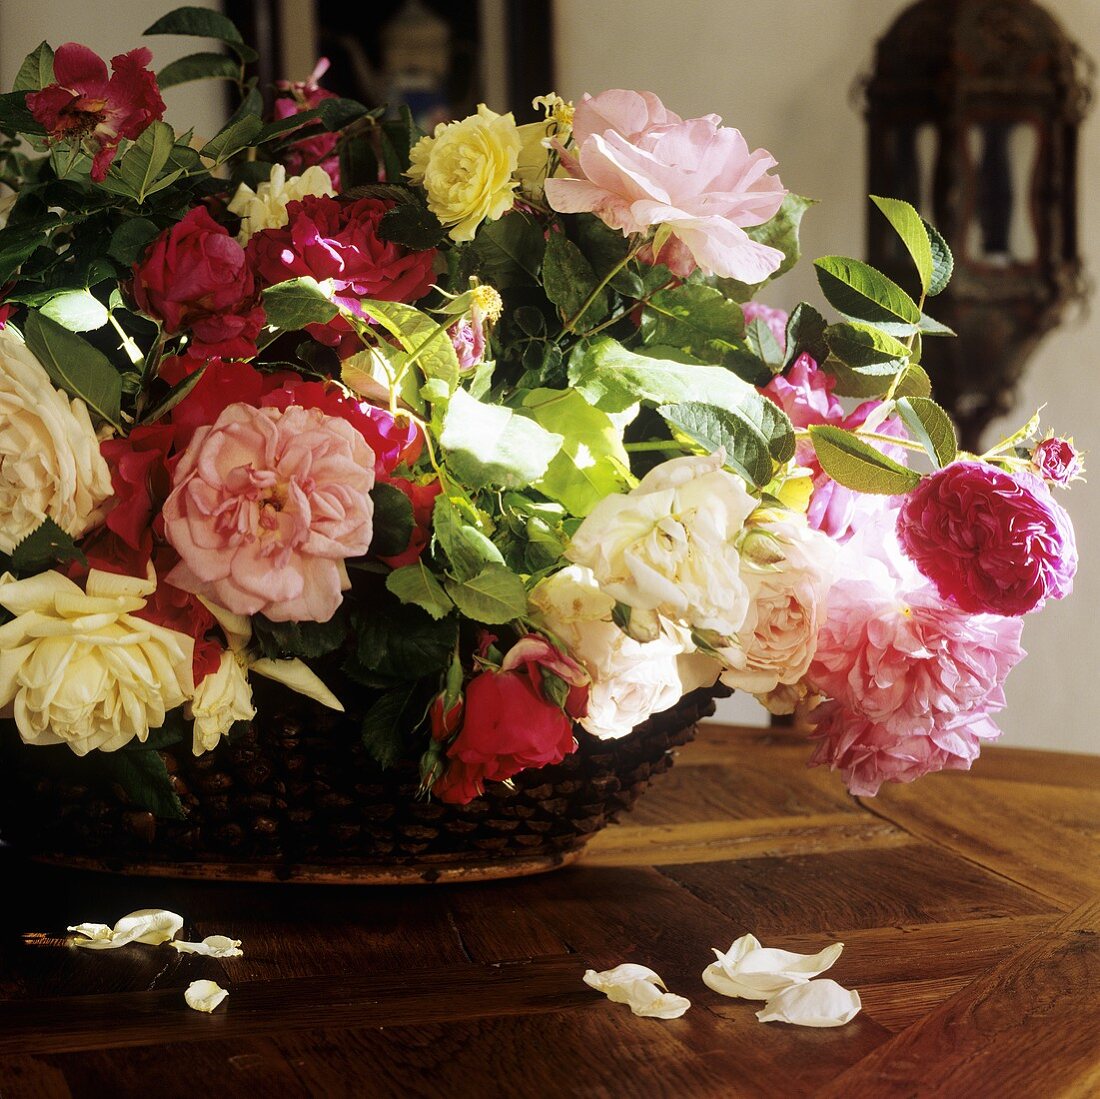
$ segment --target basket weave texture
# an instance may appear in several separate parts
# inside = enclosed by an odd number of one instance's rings
[[[124,869],[128,861],[149,865],[210,860],[221,864],[430,866],[566,855],[632,805],[653,777],[672,766],[671,749],[692,739],[695,721],[714,712],[713,690],[694,691],[620,740],[602,741],[577,728],[578,750],[559,764],[517,774],[512,787],[492,782],[483,796],[462,807],[417,796],[418,773],[412,762],[383,771],[363,749],[357,716],[336,714],[272,684],[258,701],[261,716],[213,752],[195,758],[184,743],[160,751],[184,808],[185,821],[165,820],[127,803],[120,787],[97,788],[35,768],[36,753],[61,750],[19,747],[3,765],[0,781],[0,837],[34,855],[63,859],[68,855],[99,860],[109,868]]]

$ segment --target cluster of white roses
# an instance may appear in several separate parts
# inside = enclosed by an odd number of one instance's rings
[[[567,555],[576,564],[541,581],[530,598],[542,621],[586,667],[592,679],[589,714],[581,723],[598,737],[615,738],[628,734],[638,722],[672,705],[682,694],[720,678],[726,685],[752,693],[776,713],[793,711],[799,683],[812,661],[836,565],[836,546],[829,537],[808,527],[802,514],[761,507],[740,478],[722,468],[726,456],[720,451],[707,456],[676,458],[653,469],[632,492],[605,497],[577,530]]]

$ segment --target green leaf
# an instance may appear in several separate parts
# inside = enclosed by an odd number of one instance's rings
[[[921,313],[917,306],[900,286],[870,266],[857,260],[836,256],[827,256],[815,261],[814,265],[820,287],[827,300],[840,312],[849,318],[870,323],[894,335],[909,335],[920,321]]]
[[[430,249],[439,244],[446,232],[436,215],[427,207],[417,202],[406,202],[393,207],[385,213],[379,223],[378,234],[381,239],[397,243],[414,251]]]
[[[241,62],[222,53],[198,52],[178,59],[166,65],[157,75],[158,87],[163,89],[203,79],[225,79],[236,81],[241,78]]]
[[[559,501],[574,515],[584,517],[602,499],[608,495],[628,490],[633,484],[628,455],[623,447],[621,431],[606,413],[592,406],[575,390],[536,389],[524,396],[524,407],[542,427],[565,438],[562,449],[551,461],[544,476],[533,486],[552,499]]]
[[[926,314],[922,313],[920,319],[918,328],[918,332],[927,336],[955,336],[956,334],[952,329]]]
[[[221,131],[202,148],[201,155],[214,161],[216,166],[227,160],[236,153],[255,144],[264,127],[260,113],[263,108],[262,99],[254,87],[243,100]]]
[[[783,254],[783,259],[776,271],[760,282],[750,285],[731,279],[719,279],[716,284],[730,297],[737,301],[746,301],[752,298],[761,286],[785,273],[795,266],[801,256],[799,236],[801,221],[806,212],[816,201],[788,192],[779,210],[770,221],[744,230],[752,240],[780,250]]]
[[[563,319],[575,321],[578,327],[597,324],[609,314],[609,303],[606,289],[602,290],[584,310],[583,316],[580,312],[599,281],[591,265],[577,246],[564,233],[551,231],[547,240],[542,265],[542,283],[547,297],[558,308]]]
[[[786,351],[783,366],[789,368],[804,352],[821,365],[828,356],[828,346],[825,339],[826,320],[813,306],[803,302],[798,304],[788,317],[786,329]]]
[[[57,563],[76,561],[86,565],[85,554],[76,546],[72,537],[63,530],[51,518],[47,518],[12,549],[10,557],[10,567],[14,573],[26,576],[51,568]]]
[[[339,649],[347,636],[349,627],[347,615],[339,610],[326,622],[278,622],[270,620],[262,615],[254,615],[252,619],[254,640],[259,646],[264,657],[275,659],[294,657],[314,660]]]
[[[0,95],[0,132],[11,134],[45,135],[46,131],[42,125],[36,121],[26,105],[26,91],[15,91]]]
[[[403,685],[382,695],[370,707],[364,716],[361,728],[362,743],[372,758],[384,769],[390,768],[400,760],[405,750],[406,730],[402,718],[415,688]]]
[[[690,283],[656,293],[645,307],[641,321],[641,330],[645,344],[680,347],[699,360],[718,365],[730,365],[727,360],[740,348],[745,329],[744,315],[739,305],[729,299],[717,289],[701,283]]]
[[[314,279],[308,276],[289,280],[263,290],[263,299],[267,325],[286,331],[296,331],[311,323],[326,324],[338,314],[339,310]]]
[[[453,572],[460,581],[476,575],[490,564],[504,564],[504,558],[497,546],[483,533],[464,520],[454,502],[442,493],[436,500],[433,510],[433,529],[435,537],[451,565]]]
[[[44,41],[25,58],[17,74],[13,87],[14,92],[36,91],[54,82],[54,50]]]
[[[933,264],[932,275],[929,286],[926,292],[928,296],[935,296],[942,292],[948,284],[953,272],[954,262],[951,250],[941,233],[928,222],[921,219],[929,241]]]
[[[784,353],[769,326],[763,318],[757,317],[746,328],[746,342],[752,354],[763,362],[773,372],[781,369],[784,357]]]
[[[124,155],[112,168],[109,178],[121,184],[127,194],[142,203],[166,165],[175,143],[175,134],[171,126],[161,121],[155,121],[148,126]]]
[[[362,309],[399,341],[404,351],[386,355],[397,372],[411,360],[426,379],[437,378],[444,382],[449,392],[457,385],[461,370],[455,351],[445,327],[420,310],[405,303],[363,299],[361,303]]]
[[[98,764],[111,780],[119,785],[134,807],[151,811],[160,819],[179,820],[185,819],[182,803],[174,790],[162,756],[156,750],[143,751],[118,751],[99,754]]]
[[[781,409],[766,398],[760,398],[760,404],[747,404],[732,410],[695,402],[659,406],[658,411],[670,426],[694,440],[709,453],[721,447],[726,450],[726,464],[754,486],[764,486],[774,475],[773,456],[769,448],[769,441],[782,441],[784,457],[778,460],[785,461],[793,455],[795,442],[792,425]]]
[[[910,352],[906,346],[895,338],[877,328],[857,322],[834,324],[825,330],[824,336],[830,352],[845,365],[869,375],[893,376],[908,362]]]
[[[941,468],[954,460],[958,450],[956,433],[950,418],[944,409],[931,399],[918,397],[899,399],[896,403],[897,410],[902,420],[917,441],[921,443],[935,464]]]
[[[245,62],[255,61],[258,55],[245,44],[240,32],[231,20],[217,11],[195,6],[183,6],[169,12],[157,20],[144,31],[143,35],[177,35],[217,39],[230,45]]]
[[[109,316],[106,307],[94,297],[88,289],[65,291],[51,298],[41,306],[41,314],[47,317],[73,332],[82,332],[96,330],[108,324]]]
[[[552,459],[561,450],[564,440],[562,435],[547,431],[532,420],[506,407],[482,403],[458,388],[449,403],[440,442],[447,454],[448,466],[457,478],[471,488],[483,488],[493,484],[514,489],[530,484],[544,476]]]
[[[504,290],[517,286],[539,286],[539,273],[546,244],[542,230],[536,222],[522,211],[511,211],[496,221],[483,224],[467,250],[475,260],[476,274],[499,290]]]
[[[127,266],[137,262],[147,247],[160,232],[157,225],[150,219],[137,217],[124,220],[111,236],[107,249],[108,255]]]
[[[120,405],[121,401],[121,377],[105,356],[81,337],[33,309],[28,311],[24,332],[27,345],[49,375],[54,384],[85,403],[91,413],[121,431]]]
[[[476,576],[462,582],[448,581],[445,587],[461,614],[475,621],[490,625],[504,624],[527,613],[527,598],[526,589],[521,578],[505,566],[494,564],[488,566]]]
[[[185,399],[197,385],[208,368],[204,365],[197,370],[187,376],[170,388],[169,392],[149,411],[142,416],[140,423],[144,425],[153,423],[163,417]]]
[[[856,433],[831,425],[810,425],[809,431],[818,458],[825,473],[840,484],[857,491],[873,494],[893,495],[908,492],[920,482],[920,475],[883,454],[870,443],[860,438]]]
[[[379,481],[370,492],[374,507],[373,522],[373,535],[370,548],[374,556],[387,557],[402,553],[407,549],[415,526],[412,505],[407,495],[394,485]]]
[[[836,378],[835,395],[842,397],[853,397],[863,399],[884,397],[893,382],[894,373],[879,374],[873,372],[873,368],[856,371],[835,359],[828,359],[824,365],[825,370]],[[901,380],[895,390],[895,397],[909,396],[926,397],[931,393],[931,382],[923,368],[911,361],[906,367]]]
[[[0,233],[0,284],[8,281],[11,277],[39,247],[46,246],[50,234],[56,226],[59,220],[56,215],[50,215],[14,225],[10,223]]]
[[[448,616],[437,621],[414,605],[404,604],[380,583],[377,589],[372,590],[367,601],[359,603],[364,609],[356,615],[354,635],[357,641],[353,660],[345,666],[350,674],[363,678],[364,671],[391,680],[423,677],[446,667],[452,657],[458,634],[457,616]]]
[[[899,236],[913,260],[917,270],[922,291],[927,294],[933,278],[933,259],[930,239],[919,214],[911,204],[902,200],[871,195],[871,200],[885,216]]]
[[[441,619],[453,609],[452,602],[435,576],[421,560],[397,569],[386,577],[386,588],[403,602],[417,605],[435,619]]]

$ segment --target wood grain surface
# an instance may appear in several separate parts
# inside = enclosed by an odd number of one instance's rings
[[[621,826],[601,832],[578,865],[531,879],[417,887],[282,885],[122,878],[30,865],[0,849],[5,885],[0,912],[0,1095],[1,1099],[393,1096],[454,1097],[922,1097],[1082,1099],[1100,1095],[1100,758],[989,748],[970,775],[939,775],[865,799],[849,798],[835,775],[805,768],[809,747],[797,732],[706,727]],[[846,949],[829,976],[860,992],[865,1009],[843,1028],[817,1030],[756,1022],[756,1004],[721,997],[700,982],[711,952],[750,930],[769,945],[812,952],[839,939]],[[185,917],[184,938],[225,932],[244,941],[244,957],[220,960],[178,954],[165,944],[92,953],[72,946],[64,928],[78,921],[107,922],[143,907],[165,907]],[[627,961],[649,965],[694,1005],[679,1021],[639,1019],[584,986],[581,974]],[[212,1016],[188,1010],[181,992],[201,976],[217,980],[231,996]]]

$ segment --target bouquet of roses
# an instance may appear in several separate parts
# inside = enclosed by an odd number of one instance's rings
[[[991,736],[1007,673],[1020,658],[1021,616],[1069,592],[1076,564],[1072,527],[1052,493],[1081,472],[1070,441],[1039,435],[1037,419],[983,455],[963,454],[920,366],[922,340],[951,334],[923,310],[951,276],[945,240],[904,201],[874,199],[914,259],[914,294],[857,260],[829,255],[814,265],[834,321],[806,303],[786,315],[751,298],[799,259],[798,226],[810,203],[783,188],[771,157],[713,116],[682,120],[651,94],[612,90],[572,105],[551,94],[535,102],[544,120],[524,127],[488,108],[422,135],[411,119],[335,97],[316,83],[280,84],[271,119],[244,68],[254,55],[224,16],[184,7],[146,32],[219,37],[227,52],[194,54],[154,72],[142,47],[105,62],[83,45],[38,46],[0,102],[0,179],[7,187],[0,234],[0,698],[11,738],[106,768],[135,749],[186,740],[203,754],[255,717],[255,677],[274,679],[326,706],[361,712],[363,742],[381,764],[417,759],[425,792],[466,803],[492,781],[563,759],[580,735],[616,739],[692,690],[720,682],[812,723],[816,762],[840,769],[856,794],[943,768],[967,768]],[[205,77],[232,81],[241,103],[221,132],[204,140],[165,123],[161,88]],[[145,772],[133,799],[172,813],[168,775]]]

